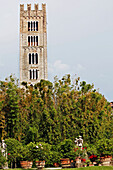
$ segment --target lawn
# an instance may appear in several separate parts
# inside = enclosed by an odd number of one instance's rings
[[[64,170],[113,170],[113,166],[107,166],[109,167],[105,166],[98,166],[96,167],[95,165],[94,167],[90,167],[78,168],[64,168]],[[17,168],[15,169],[13,170],[24,170],[21,168]],[[28,169],[31,170],[37,170],[35,169]],[[12,169],[8,169],[8,170],[12,170]],[[46,169],[47,168],[43,169],[46,170]],[[50,168],[51,170],[53,169],[51,168]],[[48,169],[49,169],[49,168],[48,167]],[[55,170],[55,169],[54,168],[54,170]],[[57,169],[56,168],[56,170],[57,170]]]
[[[113,166],[93,166],[95,167],[91,167],[77,168],[67,168],[64,170],[113,170]]]

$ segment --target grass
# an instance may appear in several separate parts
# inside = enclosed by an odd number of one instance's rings
[[[64,170],[113,170],[113,166],[92,166],[94,167],[90,167],[76,168],[67,168]]]
[[[113,166],[93,166],[95,167],[90,167],[76,168],[66,168],[62,170],[113,170]],[[21,168],[17,168],[15,169],[13,170],[24,170]],[[8,170],[12,170],[12,169],[8,169]],[[30,169],[28,170],[32,170],[34,169]]]

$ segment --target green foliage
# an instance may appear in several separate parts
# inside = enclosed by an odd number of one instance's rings
[[[70,158],[72,160],[76,159],[75,158],[74,144],[72,140],[70,139],[65,139],[64,141],[60,143],[58,148],[60,153],[61,153],[61,157],[62,155],[61,159],[62,157],[65,158]]]
[[[56,153],[59,161],[59,157],[70,157],[71,160],[77,155],[72,148],[74,148],[73,143],[76,137],[80,135],[83,137],[85,144],[87,141],[88,147],[88,154],[100,154],[101,150],[99,152],[98,146],[101,145],[97,142],[103,140],[103,142],[107,143],[106,139],[112,141],[113,135],[113,116],[111,113],[111,109],[110,105],[107,101],[104,96],[94,89],[94,85],[87,84],[85,81],[81,82],[79,77],[72,80],[69,74],[60,79],[55,77],[54,83],[44,80],[42,80],[33,87],[29,86],[24,82],[24,88],[20,89],[18,86],[18,80],[17,80],[11,76],[5,81],[0,81],[0,136],[1,140],[4,138],[9,138],[5,141],[9,140],[8,147],[8,152],[11,152],[10,157],[11,161],[14,158],[24,160],[34,159],[35,156],[30,156],[32,151],[33,147],[40,143],[45,146],[48,151],[45,156],[47,164],[51,166],[52,156]],[[105,154],[110,150],[112,155],[112,148],[108,148],[110,149],[104,150]],[[15,148],[16,149],[12,149],[12,143],[14,142]],[[37,159],[41,159],[38,156],[37,154]],[[103,144],[103,148],[107,144]],[[21,144],[17,142],[17,141],[23,143]],[[16,141],[11,141],[15,139]]]
[[[9,164],[15,162],[15,163],[20,160],[20,157],[22,157],[22,153],[21,152],[23,147],[21,143],[17,140],[12,138],[9,138],[5,140],[5,142],[7,146],[8,158]]]
[[[6,159],[2,154],[0,149],[0,168],[4,168],[2,167],[4,166],[6,162]]]
[[[101,156],[112,155],[113,157],[113,139],[102,139],[96,142],[98,143],[96,144],[97,148],[97,153]]]

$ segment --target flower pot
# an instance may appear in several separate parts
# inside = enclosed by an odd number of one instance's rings
[[[32,168],[33,162],[31,161],[20,161],[20,164],[23,169],[28,169]]]
[[[68,158],[62,158],[61,160],[60,158],[62,168],[66,168],[70,167],[70,159]]]
[[[28,167],[28,169],[32,168],[33,162],[32,161],[28,161],[27,169]]]
[[[45,166],[45,161],[44,160],[42,161],[35,161],[36,166],[37,168],[42,170]]]
[[[113,166],[113,160],[111,160],[111,166]]]
[[[94,166],[94,164],[89,164],[89,167]]]
[[[27,168],[28,164],[28,161],[20,161],[20,164],[23,169],[27,169],[28,167]]]
[[[111,161],[111,157],[100,157],[100,159],[102,166],[110,166]]]
[[[54,165],[54,167],[59,167],[59,163],[56,162],[52,165]]]

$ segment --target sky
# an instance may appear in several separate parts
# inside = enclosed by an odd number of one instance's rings
[[[51,82],[56,75],[60,78],[66,74],[71,74],[72,78],[75,74],[80,77],[80,79],[92,84],[93,83],[96,89],[99,89],[99,92],[103,94],[108,101],[113,101],[113,79],[112,75],[113,71],[113,0],[43,0],[45,1],[39,0],[5,0],[1,1],[0,10],[0,68],[0,80],[3,80],[11,74],[15,74],[18,79],[19,77],[19,12],[19,8],[20,4],[25,4],[25,9],[28,3],[32,3],[32,9],[35,3],[39,3],[40,7],[42,2],[47,4],[47,20],[48,52],[48,78]]]

